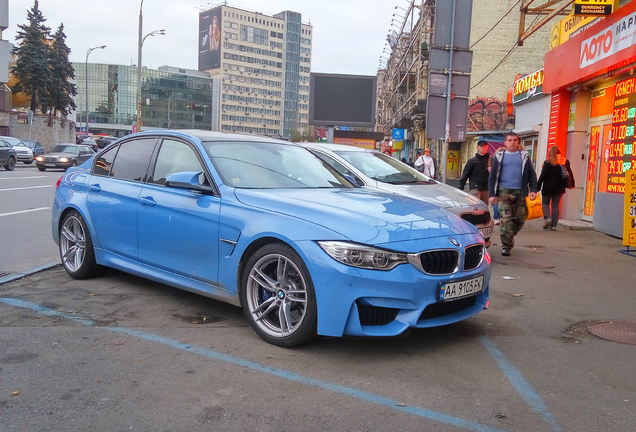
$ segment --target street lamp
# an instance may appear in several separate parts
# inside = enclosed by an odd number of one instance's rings
[[[104,46],[93,47],[88,49],[86,56],[85,80],[85,94],[86,98],[85,102],[86,108],[86,132],[88,135],[89,129],[89,110],[88,93],[89,95],[88,88],[88,59],[89,55],[93,50],[106,48],[105,44]]]
[[[137,112],[136,131],[141,132],[142,117],[141,82],[142,54],[143,43],[148,36],[153,36],[157,34],[165,35],[165,30],[156,30],[149,33],[142,37],[143,17],[142,13],[143,3],[144,0],[141,0],[140,6],[139,21],[138,55],[138,59],[137,88]]]

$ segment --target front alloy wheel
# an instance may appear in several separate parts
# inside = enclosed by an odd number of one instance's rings
[[[77,211],[71,211],[65,217],[60,228],[59,243],[60,256],[63,265],[68,274],[76,279],[83,279],[92,276],[96,271],[98,267],[95,260],[94,252],[90,234],[82,217]]]
[[[275,345],[289,347],[308,342],[316,337],[317,316],[315,295],[310,275],[300,256],[290,246],[283,244],[270,244],[260,249],[248,262],[241,292],[241,301],[251,325],[262,338]]]

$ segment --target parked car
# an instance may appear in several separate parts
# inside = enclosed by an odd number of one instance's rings
[[[103,148],[107,147],[111,144],[119,139],[118,137],[106,136],[101,136],[96,140],[98,148],[102,149]]]
[[[80,165],[96,154],[89,146],[83,145],[78,145],[70,143],[63,143],[57,145],[48,153],[41,155],[36,158],[36,166],[40,171],[44,171],[48,168],[67,169],[73,166]]]
[[[95,139],[90,137],[87,137],[82,140],[81,144],[89,146],[94,152],[96,152],[100,149],[99,148]]]
[[[443,207],[476,226],[483,235],[487,247],[490,246],[494,224],[487,205],[477,198],[458,189],[427,177],[413,168],[391,157],[374,150],[340,144],[302,143],[309,150],[342,174],[348,176],[359,186],[367,186],[416,198]]]
[[[22,162],[25,164],[31,164],[34,159],[33,153],[30,148],[25,145],[20,139],[14,137],[2,136],[0,138],[1,139],[9,143],[14,149],[17,157],[17,161]]]
[[[39,141],[35,140],[23,140],[23,143],[32,150],[34,157],[44,154],[45,150],[44,147]]]
[[[442,207],[378,189],[359,188],[301,146],[264,137],[204,131],[148,131],[123,138],[82,165],[68,170],[58,183],[52,211],[52,233],[66,271],[72,278],[81,279],[97,275],[100,266],[107,266],[242,307],[254,331],[267,342],[282,346],[296,346],[319,336],[395,336],[409,329],[444,325],[469,318],[489,306],[490,257],[478,230]]]
[[[16,163],[17,157],[16,153],[11,144],[4,140],[0,138],[0,164],[8,171],[13,171]]]

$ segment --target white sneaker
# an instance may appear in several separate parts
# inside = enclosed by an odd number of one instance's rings
[[[499,225],[500,223],[500,219],[494,219],[494,225]]]

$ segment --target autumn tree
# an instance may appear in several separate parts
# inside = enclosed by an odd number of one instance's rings
[[[11,72],[18,82],[10,89],[15,92],[22,92],[31,96],[30,109],[35,112],[38,108],[45,112],[49,106],[48,94],[52,84],[52,71],[50,67],[50,49],[48,43],[50,29],[44,25],[45,20],[38,6],[39,1],[35,0],[34,5],[27,13],[28,25],[18,25],[19,30],[16,36],[17,45],[13,48],[12,52],[16,57],[15,65],[11,68]]]

